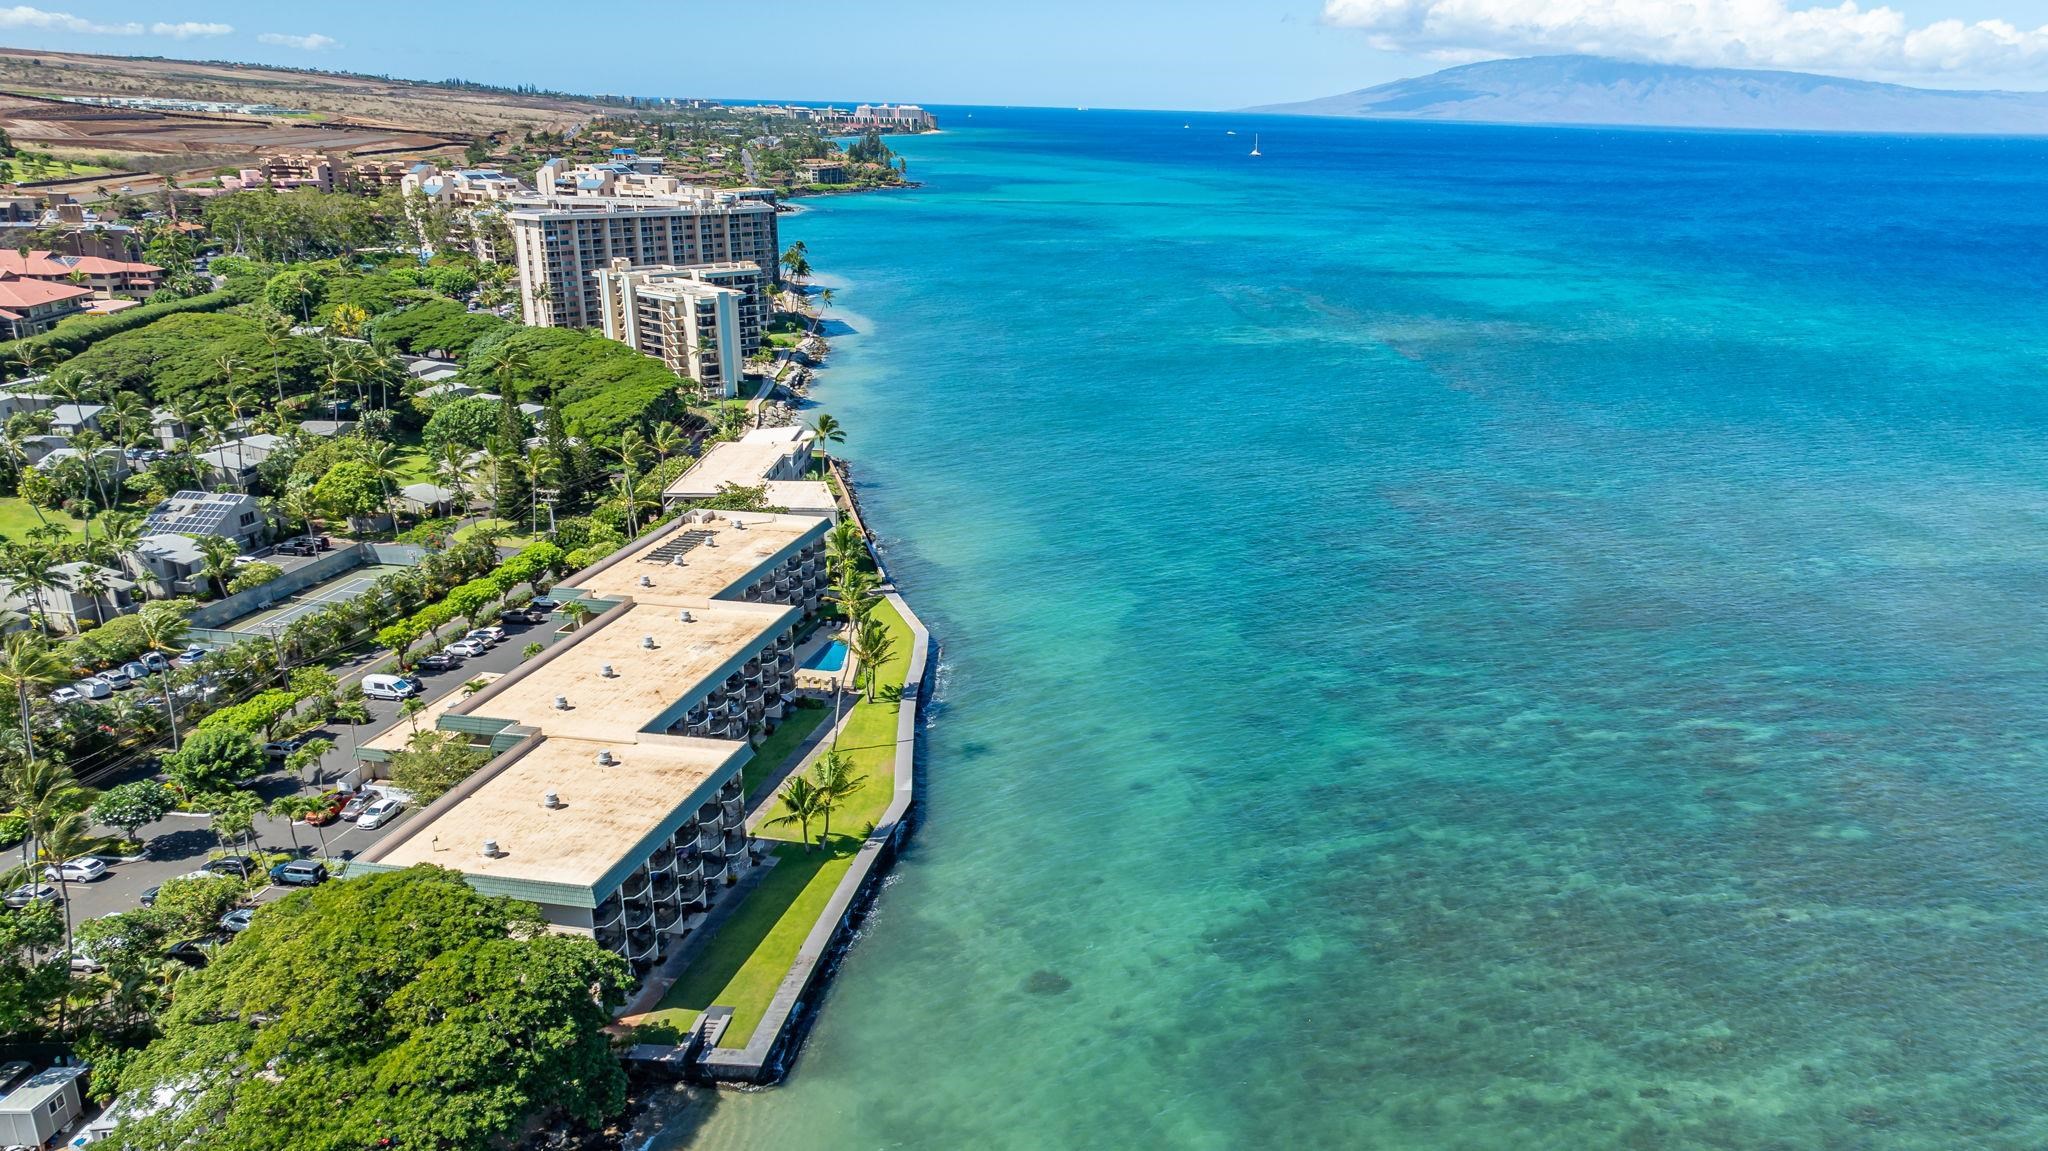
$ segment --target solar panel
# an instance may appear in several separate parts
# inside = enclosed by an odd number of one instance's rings
[[[639,557],[639,562],[667,565],[712,538],[713,532],[700,529],[692,529],[683,532],[677,537]]]

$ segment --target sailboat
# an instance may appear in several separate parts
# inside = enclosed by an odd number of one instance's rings
[[[1258,157],[1262,155],[1259,145],[1259,136],[1255,132],[1255,139],[1254,146],[1250,153],[1251,157]]]

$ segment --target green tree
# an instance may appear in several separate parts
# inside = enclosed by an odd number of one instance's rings
[[[179,750],[165,757],[163,765],[173,784],[188,797],[228,791],[242,780],[258,774],[265,763],[262,748],[252,736],[230,726],[202,727],[191,734]]]
[[[820,840],[821,844],[829,841],[831,814],[860,791],[868,777],[856,771],[854,762],[850,756],[833,749],[827,751],[813,770],[812,775],[823,818]]]
[[[234,594],[265,584],[282,576],[283,572],[281,568],[271,563],[261,561],[242,565],[234,572],[227,585],[228,592]]]
[[[800,826],[801,841],[807,852],[813,847],[808,830],[812,821],[823,818],[827,815],[829,804],[816,786],[809,778],[800,776],[788,782],[781,795],[782,807],[780,813],[766,821],[771,826],[784,826],[794,823]]]
[[[485,447],[501,427],[508,405],[500,401],[472,396],[437,405],[421,432],[423,442],[430,452],[438,453],[449,444],[473,451]],[[525,434],[525,418],[513,409],[516,435],[522,439]]]
[[[0,909],[0,1033],[12,1037],[27,1037],[40,1031],[50,1019],[69,982],[68,961],[61,948],[64,937],[64,922],[58,907],[49,903],[36,903],[20,910]]]
[[[175,807],[176,797],[166,785],[153,779],[141,779],[118,785],[103,792],[90,808],[90,816],[95,822],[119,829],[127,839],[133,840],[139,828],[163,818]]]
[[[32,699],[66,682],[71,669],[53,653],[43,638],[27,633],[14,633],[0,645],[0,690],[10,691],[16,696],[18,720],[26,759],[32,764],[36,757],[32,725]]]
[[[549,933],[534,907],[480,895],[455,872],[418,867],[300,890],[259,912],[248,931],[206,968],[182,977],[158,1039],[122,1071],[120,1087],[144,1097],[172,1084],[188,1092],[188,1105],[129,1120],[113,1135],[113,1146],[249,1151],[385,1147],[480,1151],[510,1143],[539,1112],[558,1111],[585,1123],[598,1124],[623,1106],[625,1079],[604,1031],[630,977],[625,961],[588,940]]]
[[[460,734],[428,729],[415,732],[406,745],[392,756],[390,771],[393,784],[410,793],[422,804],[431,802],[473,774],[489,760],[489,752],[471,747]]]
[[[197,543],[202,555],[202,570],[212,584],[217,595],[223,597],[229,594],[229,579],[235,569],[235,561],[240,553],[239,545],[229,537],[207,535],[198,538]]]
[[[848,651],[860,662],[866,690],[866,697],[870,702],[874,699],[883,667],[895,654],[894,638],[883,621],[871,615],[861,620],[853,629]]]
[[[370,466],[359,460],[347,460],[335,465],[312,486],[311,493],[317,504],[328,513],[349,519],[352,529],[374,517],[383,510],[384,494],[381,480]]]
[[[161,884],[153,909],[164,919],[168,936],[174,941],[202,938],[216,931],[219,919],[239,902],[243,894],[243,883],[232,876],[209,874],[178,876]]]
[[[820,444],[825,445],[843,443],[846,439],[846,432],[838,420],[828,413],[820,413],[813,422],[812,428]],[[827,446],[824,453],[830,456],[830,450]]]

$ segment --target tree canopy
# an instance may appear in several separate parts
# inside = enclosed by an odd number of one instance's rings
[[[247,382],[269,393],[280,378],[287,393],[310,392],[327,362],[316,340],[286,335],[277,344],[275,365],[260,322],[240,314],[171,314],[142,328],[107,337],[68,362],[66,370],[121,390],[134,390],[153,403],[180,401],[210,405],[219,401],[226,387],[220,364],[224,356],[244,368]]]
[[[482,1151],[519,1132],[531,1115],[558,1110],[590,1124],[617,1112],[624,1102],[625,1078],[603,1032],[630,976],[623,960],[587,939],[548,933],[533,906],[482,896],[454,872],[424,866],[305,889],[259,911],[250,929],[205,969],[184,976],[161,1024],[163,1035],[122,1069],[120,1088],[146,1098],[161,1087],[177,1090],[177,1104],[123,1124],[113,1139],[134,1148],[207,1148],[213,1151],[349,1151],[380,1146],[458,1151]]]

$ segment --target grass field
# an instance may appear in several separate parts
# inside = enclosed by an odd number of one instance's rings
[[[790,755],[820,724],[828,721],[831,715],[830,708],[793,708],[773,733],[766,737],[742,770],[743,788],[749,805],[755,801],[757,787],[786,761]]]
[[[722,927],[643,1023],[687,1029],[708,1006],[732,1007],[735,1015],[719,1046],[745,1047],[820,913],[847,872],[869,826],[885,812],[894,789],[895,750],[901,692],[914,637],[899,613],[885,601],[874,608],[894,639],[894,652],[883,666],[880,682],[893,686],[854,706],[841,732],[838,748],[852,757],[866,782],[835,815],[829,844],[808,850],[796,840],[802,831],[795,825],[761,827],[758,836],[786,841],[776,848],[777,865]]]
[[[46,509],[42,513],[43,519],[38,519],[36,510],[20,497],[0,497],[0,536],[12,540],[26,540],[29,531],[38,527],[46,520],[50,524],[63,527],[75,538],[81,535],[82,521],[60,511]]]

